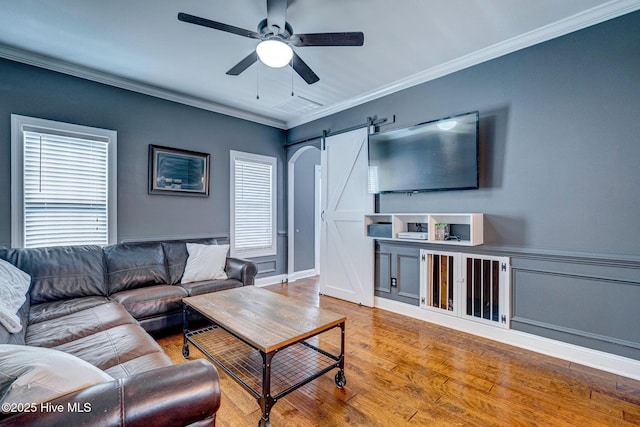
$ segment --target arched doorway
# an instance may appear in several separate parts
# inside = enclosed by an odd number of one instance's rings
[[[319,179],[320,175],[320,148],[313,146],[304,146],[294,152],[288,162],[288,276],[290,281],[318,274],[319,244],[319,213],[320,205],[319,201],[320,193]]]

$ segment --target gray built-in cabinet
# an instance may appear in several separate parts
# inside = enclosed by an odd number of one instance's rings
[[[509,328],[510,311],[509,258],[429,249],[425,249],[420,245],[393,241],[375,240],[375,269],[374,282],[375,296],[419,307],[426,310],[503,328]]]
[[[375,274],[374,279],[376,296],[418,306],[420,301],[420,248],[416,246],[397,244],[399,243],[385,243],[380,241],[376,241],[375,248]]]
[[[420,247],[415,243],[430,243],[436,245],[455,245],[473,246],[483,244],[483,215],[478,213],[431,214],[421,213],[406,214],[375,213],[364,216],[365,234],[369,237],[376,239],[374,288],[376,296],[418,306],[420,305],[421,285],[424,281],[420,279],[421,263]],[[453,231],[451,235],[456,235],[456,240],[447,240],[436,238],[435,226],[445,223]]]

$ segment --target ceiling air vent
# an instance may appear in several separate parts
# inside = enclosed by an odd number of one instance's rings
[[[290,98],[286,101],[273,107],[276,110],[281,111],[287,113],[296,114],[305,113],[321,107],[323,106],[323,104],[301,96],[295,96]]]

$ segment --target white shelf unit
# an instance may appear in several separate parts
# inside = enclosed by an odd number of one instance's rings
[[[478,213],[375,213],[365,215],[365,235],[379,240],[404,241],[450,245],[474,246],[483,244],[483,214]],[[436,224],[449,224],[451,236],[459,236],[461,240],[435,240],[435,230]],[[428,231],[427,239],[399,238],[398,233],[412,231],[424,232]],[[375,232],[370,226],[371,224],[382,225],[382,229],[378,226]]]

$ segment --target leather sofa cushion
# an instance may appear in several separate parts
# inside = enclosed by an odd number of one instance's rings
[[[144,319],[138,319],[139,324],[146,332],[155,337],[159,337],[182,332],[183,328],[183,314],[181,310],[176,312],[167,314],[160,316],[149,317]]]
[[[162,244],[158,242],[144,242],[142,243],[125,243],[108,246],[103,249],[107,268],[108,285],[110,294],[126,290],[169,283]]]
[[[217,239],[209,238],[202,238],[204,239],[179,240],[167,242],[163,242],[162,245],[166,258],[169,277],[168,284],[179,284],[183,275],[187,260],[189,255],[186,247],[186,243],[209,244],[218,244]]]
[[[32,323],[27,327],[26,344],[35,346],[52,347],[85,337],[119,325],[136,324],[136,320],[119,304],[111,302],[43,322]]]
[[[53,319],[64,316],[93,307],[110,302],[110,300],[106,297],[97,297],[86,297],[67,300],[54,301],[50,302],[32,305],[29,314],[29,323],[37,323]]]
[[[107,292],[102,248],[98,246],[64,246],[63,247],[8,249],[1,255],[8,261],[31,276],[30,300],[32,304],[90,296],[107,296]]]
[[[167,366],[173,365],[172,361],[166,354],[158,352],[153,352],[118,364],[106,369],[105,372],[113,378],[124,378],[136,374]]]
[[[178,286],[164,285],[158,285],[151,287],[123,291],[112,295],[111,298],[115,301],[123,305],[132,316],[137,319],[142,319],[160,314],[166,314],[182,310],[182,299],[188,296],[187,291]]]
[[[225,280],[216,280],[202,281],[183,284],[180,284],[180,287],[184,288],[188,292],[189,296],[194,296],[217,291],[239,287],[244,286],[239,280],[231,279]]]
[[[1,425],[42,427],[57,426],[102,426],[106,427],[167,426],[215,427],[216,413],[220,406],[221,397],[219,376],[215,367],[205,360],[199,359],[177,365],[156,369],[133,376],[94,385],[51,401],[52,406],[63,408],[61,412],[49,412],[39,411],[15,413],[0,422]],[[78,411],[72,412],[67,408],[82,407],[87,403],[91,403],[91,410],[86,412]]]
[[[53,348],[66,352],[82,359],[105,371],[115,366],[152,353],[163,353],[161,348],[138,324],[125,324],[101,331],[91,335],[59,345]]]

